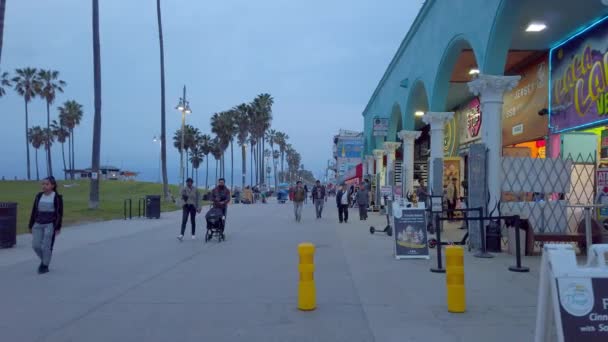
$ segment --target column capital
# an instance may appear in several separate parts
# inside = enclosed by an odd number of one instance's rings
[[[373,160],[375,159],[373,155],[367,155],[366,157],[365,155],[365,160],[369,162],[371,161],[375,161]]]
[[[373,150],[374,159],[378,159],[383,158],[384,154],[385,154],[385,150],[381,149],[377,149]]]
[[[439,129],[443,130],[446,123],[453,118],[455,112],[427,112],[423,117],[424,122],[431,125],[431,129]]]
[[[398,137],[402,140],[404,144],[407,143],[413,143],[414,140],[419,138],[422,132],[418,131],[413,131],[403,130],[398,132]]]
[[[477,78],[470,82],[468,84],[469,89],[474,95],[479,96],[482,103],[487,102],[503,102],[503,97],[504,93],[516,87],[522,76],[501,76],[480,74]]]
[[[388,155],[388,153],[394,153],[396,149],[398,149],[401,145],[401,143],[399,142],[384,142],[383,147],[384,145],[384,149]]]

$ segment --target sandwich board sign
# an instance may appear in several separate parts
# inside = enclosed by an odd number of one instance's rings
[[[394,203],[393,208],[393,214],[395,245],[395,259],[407,259],[416,258],[429,259],[429,253],[426,218],[426,211],[423,206],[414,208],[405,208],[399,205],[399,203]]]
[[[572,342],[577,341],[593,342],[608,341],[608,268],[606,264],[605,255],[608,251],[608,244],[594,245],[590,248],[588,263],[583,267],[578,266],[575,253],[571,245],[562,245],[548,244],[544,246],[540,272],[540,280],[536,323],[535,342]]]

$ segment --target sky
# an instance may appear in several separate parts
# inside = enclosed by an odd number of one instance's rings
[[[167,130],[168,143],[181,124],[180,115],[175,109],[185,84],[192,111],[186,122],[209,134],[211,114],[251,100],[259,93],[270,93],[275,99],[272,128],[288,133],[290,142],[301,155],[304,166],[316,175],[321,174],[331,156],[333,135],[340,129],[363,130],[362,111],[422,5],[423,0],[310,0],[306,1],[264,0],[253,1],[243,0],[206,1],[194,0],[163,0],[162,7],[165,55]],[[159,145],[152,140],[160,134],[160,75],[156,0],[101,0],[100,5],[100,21],[102,76],[102,132],[101,163],[141,172],[140,180],[159,181]],[[91,0],[7,0],[1,70],[8,71],[27,66],[58,70],[67,84],[64,93],[58,95],[51,112],[51,119],[57,118],[57,107],[67,100],[76,100],[84,106],[83,122],[75,131],[76,168],[87,168],[91,163],[93,92]],[[9,179],[26,177],[24,100],[11,91],[0,102],[0,175]],[[30,125],[46,125],[46,108],[43,100],[37,99],[30,104]],[[179,171],[179,154],[172,144],[167,144],[168,170],[171,182],[176,183]],[[57,144],[53,149],[53,165],[57,177],[62,170],[61,149]],[[235,145],[235,184],[240,177],[240,150]],[[39,160],[41,175],[45,175],[44,155],[40,149]],[[215,176],[214,163],[211,159],[211,178]],[[31,148],[33,174],[34,152]]]

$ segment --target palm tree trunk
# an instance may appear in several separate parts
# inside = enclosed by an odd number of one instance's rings
[[[51,152],[50,137],[47,137],[47,144],[45,144],[46,148],[47,156],[47,175],[49,176],[53,176],[53,172],[51,156]],[[50,104],[47,100],[47,131],[50,135]]]
[[[66,164],[65,155],[64,143],[61,143],[62,149],[62,154],[64,170],[64,180],[67,180],[67,168]]]
[[[71,163],[70,168],[73,170],[71,171],[75,170],[75,145],[74,132],[74,128],[70,129],[70,139],[71,149],[70,156],[71,154],[70,160],[71,158]],[[74,174],[72,171],[71,178],[73,181],[74,179]]]
[[[29,102],[25,101],[25,127],[26,149],[26,155],[27,179],[31,181],[30,162],[30,155],[28,133],[29,122],[28,103]],[[4,8],[4,0],[0,0],[1,4],[0,5],[0,30],[2,30],[1,26],[3,26],[2,20],[3,22]],[[0,45],[1,43],[1,37],[2,33],[0,31]]]
[[[161,104],[161,132],[160,136],[161,142],[161,163],[163,187],[163,196],[166,201],[170,200],[170,196],[168,184],[167,164],[166,157],[166,118],[165,105],[166,107],[165,98],[165,82],[164,59],[164,46],[162,25],[162,21],[160,0],[157,0],[157,15],[159,38],[160,54],[160,58]]]
[[[259,165],[258,160],[258,146],[256,143],[255,150],[254,152],[253,150],[253,156],[255,163],[255,180],[256,181],[252,182],[252,186],[258,184],[259,177],[258,174]]]
[[[254,171],[253,164],[254,157],[253,159],[254,153],[254,147],[255,146],[251,145],[250,150],[250,177],[251,183],[249,184],[253,186]]]
[[[206,157],[206,183],[205,185],[206,189],[209,189],[208,185],[209,167],[209,158],[207,154]]]
[[[277,173],[276,162],[274,156],[274,145],[275,144],[271,143],[271,159],[273,167],[274,176],[274,180],[275,192],[278,186],[277,177]]]
[[[285,178],[284,167],[284,152],[281,152],[281,177],[283,182],[285,182],[286,176]]]
[[[218,159],[215,159],[216,164],[215,167],[215,178],[217,181],[218,177]]]
[[[233,142],[232,139],[230,143],[231,153],[231,182],[230,186],[232,192],[233,191],[234,185],[234,153],[233,146]]]
[[[35,151],[35,155],[36,169],[36,178],[38,182],[40,179],[39,174],[38,157],[38,150],[36,147]]]
[[[0,62],[1,60],[3,41],[3,37],[4,21],[6,4],[6,0],[0,0]],[[29,177],[28,175],[28,179],[29,181]]]
[[[92,17],[94,72],[94,118],[93,135],[92,158],[92,171],[98,174],[100,165],[101,126],[101,71],[99,25],[99,0],[92,0]],[[99,206],[99,175],[95,179],[91,177],[89,204],[89,209],[97,209]]]
[[[246,166],[246,149],[245,144],[242,144],[241,146],[242,160],[242,189],[246,188],[245,187],[246,179],[246,171],[247,173]]]

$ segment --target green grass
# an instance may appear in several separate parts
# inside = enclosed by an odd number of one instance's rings
[[[58,191],[63,195],[64,205],[64,226],[73,225],[79,223],[124,218],[123,203],[126,198],[132,198],[132,214],[137,217],[138,199],[147,195],[158,195],[162,193],[162,185],[153,183],[126,181],[100,181],[100,207],[96,210],[88,210],[89,186],[89,181],[58,181]],[[17,229],[19,235],[28,232],[27,226],[35,194],[41,191],[40,182],[32,181],[0,181],[0,202],[18,202],[18,214]],[[172,211],[178,209],[174,203],[161,201],[161,211]],[[170,186],[170,190],[174,196],[179,193],[177,186]]]

